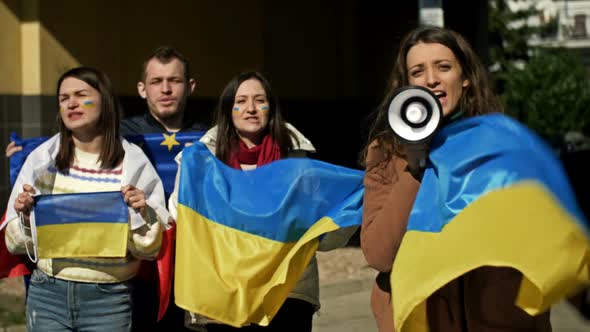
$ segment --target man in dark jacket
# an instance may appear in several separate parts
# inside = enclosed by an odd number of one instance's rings
[[[139,95],[146,100],[149,112],[125,119],[121,123],[121,135],[136,135],[154,133],[174,133],[182,131],[205,131],[208,127],[197,122],[185,109],[188,97],[194,90],[197,82],[191,77],[189,64],[182,54],[170,47],[160,47],[147,57],[143,64],[143,69],[141,78],[137,85]],[[155,264],[142,264],[140,276],[133,279],[134,287],[134,295],[133,331],[184,331],[184,312],[173,303],[175,299],[171,298],[167,312],[160,322],[156,322],[159,302],[158,298],[157,273]]]
[[[146,100],[149,112],[123,120],[121,124],[121,135],[134,135],[150,133],[172,133],[182,131],[202,131],[208,129],[203,125],[197,122],[185,110],[188,97],[195,89],[196,81],[191,77],[189,64],[182,54],[170,47],[159,47],[144,61],[141,80],[137,84],[138,94]]]

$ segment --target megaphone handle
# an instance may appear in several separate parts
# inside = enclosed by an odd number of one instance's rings
[[[417,145],[411,145],[407,146],[407,153],[406,151],[408,165],[407,169],[412,175],[416,180],[421,181],[426,165],[426,161],[428,154],[428,144],[421,144]]]
[[[407,171],[419,182],[421,182],[424,172],[425,168],[425,161],[424,159],[420,161],[420,165],[416,167],[411,167],[408,163]]]

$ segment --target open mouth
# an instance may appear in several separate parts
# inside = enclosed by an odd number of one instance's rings
[[[66,116],[71,120],[76,120],[82,117],[83,113],[81,112],[71,112]]]
[[[434,93],[436,97],[440,99],[446,97],[446,92],[442,91],[435,91],[432,93]]]
[[[444,106],[446,102],[447,93],[443,91],[433,91],[434,94],[437,98],[441,104],[442,105]]]

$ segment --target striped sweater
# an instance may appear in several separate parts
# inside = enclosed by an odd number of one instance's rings
[[[161,241],[162,227],[155,213],[148,206],[145,225],[129,232],[128,253],[126,257],[120,258],[68,258],[40,259],[37,264],[38,268],[46,274],[62,279],[83,282],[93,282],[106,283],[124,281],[130,279],[137,273],[141,259],[153,259],[158,253]],[[74,163],[67,175],[56,171],[55,167],[50,167],[35,179],[34,186],[43,194],[56,194],[90,192],[121,191],[123,172],[122,165],[110,170],[101,169],[97,154],[92,154],[76,149]],[[25,253],[25,242],[29,247],[29,252],[33,246],[29,234],[24,234],[21,230],[19,218],[8,222],[6,234],[6,243],[9,251],[15,254]]]

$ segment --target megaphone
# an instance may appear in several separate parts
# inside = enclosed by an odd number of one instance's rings
[[[388,122],[395,135],[403,144],[408,159],[408,163],[413,174],[417,172],[420,178],[425,165],[430,141],[442,123],[443,117],[442,107],[437,97],[429,90],[423,87],[417,86],[407,86],[398,90],[394,95],[389,105],[388,112]]]

